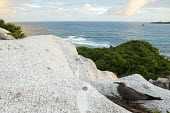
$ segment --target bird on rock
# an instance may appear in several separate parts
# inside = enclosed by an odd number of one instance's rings
[[[132,101],[143,100],[163,100],[159,97],[154,97],[143,93],[135,90],[136,89],[129,88],[131,87],[126,86],[126,84],[122,82],[113,82],[120,85],[117,87],[117,90],[121,97],[124,97],[122,98],[128,101]]]

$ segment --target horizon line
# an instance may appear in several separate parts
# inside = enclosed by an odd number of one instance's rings
[[[41,21],[11,21],[11,22],[16,23],[20,23],[24,22],[22,23],[26,22],[30,23],[28,22],[134,22],[145,23],[149,23],[151,22],[145,21],[77,21],[75,20],[71,21],[73,20],[69,21],[70,20],[66,21],[57,21],[59,20],[55,21],[56,20],[43,21],[39,20]]]

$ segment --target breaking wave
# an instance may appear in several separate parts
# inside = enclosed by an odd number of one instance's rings
[[[69,41],[79,46],[83,46],[96,47],[106,47],[106,48],[111,46],[109,44],[99,43],[92,41],[89,40],[83,37],[83,35],[79,35],[81,36],[67,36],[69,37],[64,39],[68,41]]]
[[[86,39],[82,37],[78,36],[67,36],[69,37],[64,39],[66,40],[71,41],[85,41]]]

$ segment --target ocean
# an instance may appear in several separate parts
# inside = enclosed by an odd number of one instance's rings
[[[109,47],[110,45],[115,46],[119,45],[125,42],[133,40],[141,40],[150,42],[152,45],[159,49],[159,51],[162,55],[170,57],[170,24],[153,24],[141,22],[66,22],[62,21],[64,22],[26,22],[14,23],[21,26],[23,30],[23,31],[27,36],[38,35],[49,35],[49,34],[58,36],[64,39],[73,43],[77,46],[98,47]]]

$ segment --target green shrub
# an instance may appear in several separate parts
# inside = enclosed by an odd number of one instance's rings
[[[152,110],[153,113],[163,113],[161,111],[157,110]],[[169,111],[166,111],[166,113],[170,113]]]
[[[93,60],[99,69],[104,71],[105,70],[111,71],[115,73],[120,77],[126,76],[132,74],[136,74],[136,73],[140,74],[146,79],[156,79],[159,77],[166,77],[170,75],[170,62],[167,60],[163,59],[163,58],[159,53],[157,48],[153,47],[150,43],[143,41],[134,40],[126,43],[124,43],[116,47],[109,46],[111,47],[107,48],[95,48],[81,47],[77,47],[78,53],[83,56],[87,58],[89,58]]]
[[[5,29],[9,31],[10,33],[9,34],[13,36],[15,39],[16,37],[16,39],[25,37],[25,35],[26,34],[22,33],[21,27],[19,26],[17,26],[11,23],[5,23],[5,21],[0,19],[0,27]]]

